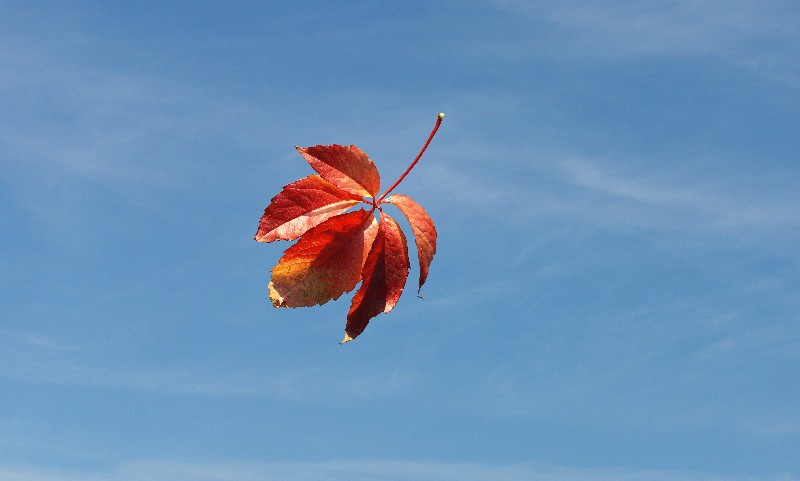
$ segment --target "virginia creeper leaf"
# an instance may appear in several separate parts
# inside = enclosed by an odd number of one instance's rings
[[[331,145],[320,145],[306,148],[296,147],[300,153],[323,178],[341,189],[354,194],[375,198],[380,190],[380,179],[377,168],[368,155],[359,148],[353,145],[348,147],[336,144]]]
[[[297,243],[288,249],[278,263],[272,270],[272,279],[269,285],[270,297],[275,307],[297,307],[323,304],[330,300],[334,300],[353,289],[361,278],[361,271],[379,227],[371,211],[360,210],[332,217],[306,232]]]
[[[345,191],[328,182],[318,175],[311,175],[293,183],[286,185],[280,193],[272,199],[261,218],[255,240],[262,242],[271,242],[277,240],[293,240],[299,237],[311,228],[334,216],[342,213],[354,205],[362,201],[362,197]]]
[[[379,229],[362,270],[362,284],[352,300],[351,307],[347,317],[345,336],[342,343],[352,340],[362,333],[371,319],[382,312],[389,312],[399,300],[408,276],[409,262],[406,238],[397,222],[382,211],[380,219]]]
[[[391,203],[398,207],[408,220],[414,233],[420,267],[419,289],[426,281],[430,265],[436,252],[437,233],[432,219],[420,205],[405,195],[388,196],[403,180],[418,162],[438,130],[445,114],[440,113],[433,129],[421,150],[402,175],[379,197],[380,177],[377,168],[368,155],[356,146],[322,145],[296,149],[318,174],[309,176],[287,185],[270,202],[260,220],[255,240],[263,242],[298,239],[296,244],[288,248],[272,271],[268,289],[273,306],[290,308],[323,304],[353,290],[361,280],[361,285],[352,300],[348,315],[343,343],[355,338],[362,333],[372,318],[393,309],[401,295],[407,280],[410,264],[406,237],[395,220],[383,211],[382,204]],[[359,203],[366,204],[370,208],[344,213],[350,208]],[[376,210],[380,211],[380,223],[373,214]]]
[[[415,239],[418,254],[419,266],[419,283],[418,294],[428,275],[429,267],[436,252],[436,245],[437,233],[433,221],[422,206],[407,196],[400,194],[396,194],[384,200],[384,202],[391,203],[397,206],[405,216],[411,226]]]

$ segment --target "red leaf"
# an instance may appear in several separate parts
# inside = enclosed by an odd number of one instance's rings
[[[322,304],[352,290],[360,280],[362,267],[378,230],[378,226],[371,211],[360,210],[333,217],[318,225],[304,234],[297,243],[288,249],[278,263],[272,270],[272,279],[269,285],[270,296],[275,307],[298,307]]]
[[[436,245],[437,233],[432,219],[427,213],[423,207],[407,196],[400,194],[396,194],[383,201],[396,205],[400,209],[407,219],[412,228],[418,253],[419,267],[419,285],[418,294],[427,278],[429,267],[436,252]]]
[[[342,213],[354,205],[363,201],[362,197],[342,190],[323,179],[318,175],[311,175],[288,185],[276,196],[272,200],[261,218],[258,230],[254,239],[261,242],[271,242],[277,240],[292,240],[297,238],[313,227],[334,216]]]
[[[419,288],[425,283],[431,261],[436,251],[437,233],[432,220],[421,206],[406,196],[396,195],[385,199],[403,180],[418,162],[440,127],[444,114],[440,113],[433,129],[420,151],[400,177],[379,198],[380,178],[376,167],[368,155],[356,146],[322,145],[296,149],[319,175],[312,175],[285,186],[271,201],[260,220],[255,239],[264,242],[299,239],[296,244],[287,249],[272,271],[268,289],[273,306],[290,308],[327,303],[352,290],[361,280],[361,285],[353,298],[348,316],[343,343],[353,339],[362,333],[371,319],[382,312],[389,312],[398,302],[407,280],[410,265],[406,237],[395,220],[383,212],[381,204],[392,203],[400,209],[409,221],[415,236],[420,268]],[[371,209],[345,213],[351,206],[363,202]],[[374,210],[380,210],[380,222],[375,221]]]
[[[343,343],[355,338],[363,332],[370,319],[383,312],[389,312],[399,300],[408,275],[409,262],[406,238],[396,221],[386,214],[381,212],[379,229],[368,255],[362,271],[363,283],[353,298],[348,316]]]
[[[300,153],[323,178],[341,189],[354,194],[375,198],[380,190],[380,178],[376,166],[366,153],[354,145],[347,147],[342,145],[335,144],[331,145],[319,145],[306,148],[296,147]]]

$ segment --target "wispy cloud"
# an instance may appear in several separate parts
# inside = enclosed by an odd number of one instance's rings
[[[562,319],[536,319],[558,327],[543,328],[541,335],[527,333],[508,343],[507,350],[526,353],[512,360],[487,367],[479,379],[477,388],[463,391],[453,402],[459,409],[511,417],[585,424],[610,424],[618,428],[681,429],[705,426],[773,437],[796,436],[796,410],[780,405],[785,402],[791,405],[796,396],[786,384],[764,381],[764,373],[784,365],[787,384],[792,376],[790,369],[797,361],[797,328],[775,329],[773,321],[750,317],[733,309],[696,302],[685,302],[683,306],[665,300],[619,307],[612,314],[594,313],[589,320]],[[775,404],[764,404],[763,397],[775,400]]]
[[[384,398],[408,391],[417,383],[414,375],[399,368],[394,369],[383,366],[352,367],[347,384],[342,382],[342,373],[320,365],[273,366],[267,375],[260,363],[240,363],[223,367],[216,364],[195,362],[182,365],[141,366],[137,369],[119,367],[112,358],[92,346],[76,346],[57,341],[53,337],[34,332],[3,330],[0,345],[0,376],[23,382],[54,386],[83,386],[114,390],[149,392],[159,394],[245,398],[268,398],[309,403],[319,402],[341,404],[358,399]]]
[[[682,1],[668,2],[646,1],[633,3],[610,0],[599,2],[560,1],[556,2],[528,2],[513,0],[499,0],[492,3],[497,7],[556,27],[554,34],[563,41],[558,52],[569,56],[615,58],[653,56],[683,56],[716,58],[776,79],[793,82],[798,81],[798,33],[795,26],[800,19],[800,10],[787,10],[784,2],[763,2],[751,0],[739,0],[727,2],[709,1]],[[764,57],[764,44],[770,45],[771,55]]]
[[[582,188],[605,208],[620,222],[633,222],[657,228],[661,226],[672,229],[681,226],[698,231],[716,231],[722,233],[752,231],[756,229],[763,234],[776,231],[789,232],[795,231],[800,224],[800,212],[793,207],[800,199],[791,197],[775,197],[766,192],[742,193],[725,191],[723,186],[705,183],[704,185],[690,179],[682,178],[666,179],[651,175],[647,178],[614,174],[594,163],[578,160],[569,160],[559,164],[564,174],[564,180],[574,186]],[[623,209],[631,214],[626,216]]]
[[[0,466],[0,476],[7,481],[125,481],[141,479],[156,481],[287,481],[416,481],[424,479],[430,481],[587,481],[607,480],[622,481],[796,481],[793,476],[721,476],[710,473],[683,471],[665,471],[602,467],[586,468],[536,464],[514,464],[498,465],[475,463],[433,463],[409,461],[395,461],[268,463],[221,461],[215,462],[202,459],[124,461],[107,469],[90,470],[44,469],[21,466]]]
[[[697,239],[708,236],[746,242],[793,238],[800,227],[799,197],[789,189],[775,188],[763,179],[752,179],[743,184],[734,178],[699,181],[678,172],[665,176],[657,172],[633,173],[619,167],[611,168],[599,162],[572,157],[560,159],[545,165],[532,166],[518,176],[500,178],[489,170],[438,163],[427,167],[426,178],[421,179],[427,189],[470,215],[490,216],[512,224],[527,223],[534,219],[558,219],[566,226],[576,222],[605,229],[679,234],[688,239]],[[788,182],[779,179],[774,183],[779,187]]]

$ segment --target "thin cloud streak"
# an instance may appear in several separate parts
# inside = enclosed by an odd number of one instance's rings
[[[797,24],[800,19],[800,11],[789,12],[778,2],[762,2],[750,0],[740,0],[727,2],[699,1],[656,2],[652,1],[632,3],[616,1],[606,1],[593,3],[566,1],[533,3],[516,0],[498,0],[490,3],[496,8],[517,15],[522,15],[556,28],[550,35],[562,39],[556,53],[560,56],[620,59],[650,57],[674,57],[719,59],[767,78],[796,86],[800,73]],[[519,52],[539,51],[535,45],[526,44]],[[764,57],[763,44],[771,45],[770,56]]]
[[[268,376],[260,364],[230,366],[231,371],[220,369],[217,365],[193,363],[189,366],[156,366],[141,371],[117,368],[107,362],[92,362],[98,356],[92,347],[69,346],[37,333],[5,330],[0,343],[0,376],[20,382],[56,386],[80,386],[106,389],[182,395],[241,398],[268,398],[307,403],[338,403],[343,405],[357,399],[362,400],[388,397],[411,390],[417,382],[415,376],[398,368],[388,370],[377,367],[361,367],[345,385],[341,381],[341,374],[325,367],[294,366],[270,370]]]
[[[563,223],[578,223],[614,230],[638,230],[642,232],[663,232],[686,233],[689,239],[705,235],[718,236],[749,242],[772,239],[775,233],[792,237],[800,226],[800,212],[795,208],[800,199],[766,195],[761,192],[748,193],[728,191],[719,185],[699,185],[689,180],[659,178],[656,174],[644,179],[629,175],[611,173],[596,163],[583,160],[571,159],[552,163],[550,168],[538,167],[546,182],[535,185],[496,179],[489,173],[456,169],[444,164],[429,165],[426,178],[421,180],[427,189],[451,203],[463,207],[472,215],[478,214],[503,219],[509,224],[516,225],[536,219],[559,219]]]
[[[584,161],[573,160],[560,163],[567,182],[609,198],[615,198],[627,200],[642,206],[652,206],[657,210],[672,211],[684,220],[693,217],[720,231],[755,228],[792,231],[800,226],[800,212],[796,209],[791,208],[791,204],[796,204],[800,199],[771,199],[767,196],[761,194],[756,199],[721,191],[716,192],[704,187],[692,187],[691,181],[684,182],[655,179],[651,181],[615,175],[603,170],[596,164]]]

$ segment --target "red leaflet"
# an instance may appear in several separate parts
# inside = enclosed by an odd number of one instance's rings
[[[349,147],[335,144],[333,145],[319,145],[307,148],[295,147],[298,151],[323,178],[343,190],[361,196],[375,197],[380,190],[380,178],[376,167],[367,154],[353,144]]]
[[[383,201],[396,205],[406,217],[412,228],[416,244],[420,269],[419,276],[419,283],[418,294],[427,278],[429,267],[436,251],[436,245],[437,233],[433,221],[423,207],[407,196],[400,194],[396,194]]]
[[[272,280],[269,286],[270,296],[275,307],[298,307],[322,304],[352,290],[361,278],[360,273],[365,260],[376,234],[377,227],[372,211],[360,210],[334,217],[315,227],[301,237],[298,243],[288,249],[272,271]]]
[[[398,207],[410,223],[415,237],[420,268],[419,288],[425,283],[436,248],[437,233],[433,221],[423,208],[409,197],[399,194],[386,198],[407,175],[419,160],[438,130],[444,115],[440,113],[436,124],[418,155],[396,182],[379,197],[380,179],[376,166],[368,156],[356,146],[324,145],[296,149],[320,175],[312,175],[285,186],[271,201],[260,220],[255,239],[262,242],[299,239],[296,244],[287,249],[273,270],[268,289],[274,307],[292,307],[311,306],[340,298],[343,293],[351,291],[362,280],[361,286],[353,298],[347,320],[344,343],[360,335],[371,319],[382,312],[389,312],[398,302],[408,277],[409,261],[406,237],[397,222],[383,211],[383,205],[392,204]],[[346,213],[349,208],[361,202],[369,208]],[[380,210],[380,222],[375,221],[375,209]]]
[[[318,175],[312,175],[288,185],[274,198],[266,209],[261,219],[255,240],[262,242],[271,242],[277,240],[293,240],[305,233],[306,231],[333,216],[340,214],[356,204],[362,201],[362,197],[342,190],[323,179]]]
[[[342,343],[350,341],[362,333],[371,318],[383,312],[389,312],[398,301],[405,285],[408,274],[409,262],[406,238],[396,221],[383,212],[380,221],[380,228],[362,270],[362,284],[352,300],[351,307],[347,317],[345,336]]]

